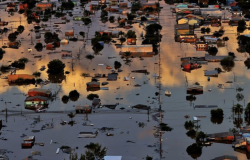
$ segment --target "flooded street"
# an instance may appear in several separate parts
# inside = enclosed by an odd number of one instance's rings
[[[225,32],[223,36],[227,36],[230,40],[226,42],[226,47],[219,47],[217,55],[226,55],[230,52],[234,52],[236,56],[235,65],[231,72],[221,72],[218,77],[211,77],[209,82],[204,74],[204,70],[213,70],[218,67],[222,68],[219,62],[210,62],[203,64],[202,68],[188,72],[182,71],[180,57],[204,57],[207,52],[203,51],[197,51],[192,44],[175,42],[174,27],[176,20],[170,10],[171,6],[160,0],[161,11],[159,17],[159,24],[163,26],[160,33],[163,37],[160,44],[160,53],[151,57],[132,58],[131,64],[127,66],[119,53],[121,49],[116,47],[114,43],[104,44],[104,48],[98,55],[94,54],[91,44],[91,38],[94,38],[96,31],[107,30],[118,25],[117,21],[113,23],[107,22],[105,24],[100,21],[100,10],[91,16],[92,22],[89,27],[82,25],[83,21],[75,21],[68,15],[64,16],[71,21],[65,24],[58,24],[62,33],[58,33],[60,39],[66,39],[64,32],[73,27],[75,35],[81,40],[80,31],[88,32],[88,38],[85,49],[83,41],[69,41],[69,45],[61,46],[52,51],[44,49],[40,53],[35,49],[35,45],[38,41],[45,45],[43,31],[40,39],[35,39],[35,32],[29,32],[34,28],[34,24],[28,24],[24,15],[16,12],[11,17],[4,9],[0,9],[1,20],[9,22],[7,28],[12,27],[14,32],[21,23],[25,28],[24,32],[16,39],[21,41],[21,46],[17,49],[6,48],[3,57],[0,61],[0,65],[10,65],[15,60],[26,56],[29,60],[24,69],[17,70],[17,74],[31,74],[39,70],[43,65],[47,66],[52,59],[60,59],[66,66],[64,71],[69,71],[64,80],[60,77],[49,77],[46,70],[41,71],[40,79],[58,82],[40,86],[39,84],[36,88],[50,89],[53,94],[58,92],[54,100],[50,101],[46,113],[35,113],[34,111],[25,109],[24,102],[29,90],[36,87],[32,85],[9,85],[7,79],[0,79],[0,111],[0,118],[7,127],[3,127],[1,136],[8,140],[0,140],[0,148],[14,152],[5,154],[12,160],[23,159],[29,156],[32,151],[41,151],[41,156],[34,156],[35,159],[69,159],[69,155],[60,151],[58,155],[55,150],[63,145],[71,146],[73,148],[78,147],[75,151],[79,155],[85,152],[84,146],[91,142],[98,143],[107,148],[107,155],[121,155],[124,160],[138,160],[144,158],[148,155],[154,158],[176,160],[181,159],[190,160],[194,159],[186,151],[187,147],[196,141],[186,135],[187,130],[183,127],[186,120],[184,116],[189,115],[191,121],[194,116],[205,116],[199,120],[200,130],[207,134],[229,131],[229,128],[234,128],[232,113],[232,106],[239,103],[245,108],[250,99],[248,92],[250,88],[250,72],[243,62],[248,58],[248,53],[239,53],[236,49],[238,48],[236,26],[232,27],[223,23]],[[121,62],[123,71],[118,73],[118,81],[109,81],[108,85],[100,87],[108,87],[109,90],[87,91],[86,83],[91,82],[91,77],[83,77],[81,73],[88,73],[92,76],[96,74],[107,74],[112,72],[105,67],[107,66],[114,67],[115,60]],[[75,113],[75,106],[82,105],[91,105],[92,103],[86,96],[91,93],[98,94],[102,104],[118,104],[114,110],[107,108],[98,108],[95,113],[88,114],[88,122],[85,114],[78,114],[73,118],[77,123],[73,125],[60,125],[60,121],[69,121],[67,114],[71,112]],[[211,146],[203,147],[201,156],[196,159],[203,160],[208,160],[223,155],[235,155],[241,160],[247,160],[246,155],[236,151],[232,148],[232,144],[212,143]],[[152,116],[156,114],[160,104],[163,111],[162,121],[174,129],[170,132],[165,132],[161,138],[154,136],[158,123]],[[224,118],[221,124],[214,124],[210,119],[210,108],[194,108],[195,105],[216,105],[224,111]],[[113,136],[107,136],[105,132],[99,132],[96,138],[77,138],[80,131],[93,132],[102,127],[114,127]],[[36,142],[44,143],[44,146],[35,145],[30,149],[21,149],[22,138],[20,137],[21,133],[36,136]],[[196,81],[203,87],[203,94],[195,95],[196,100],[191,102],[186,100],[187,92],[187,87],[193,85]],[[61,98],[73,90],[77,90],[80,94],[78,101],[70,101],[66,104],[62,102]],[[45,29],[55,33],[54,22],[62,22],[61,18],[56,18],[52,15],[52,20],[40,23],[49,25]],[[143,30],[138,23],[134,23],[132,30],[136,31],[137,39],[136,43],[140,45],[143,39],[139,36]],[[80,57],[73,59],[61,59],[61,50],[71,50],[73,57]],[[130,107],[138,104],[149,105],[151,109],[148,115],[146,110],[140,110]],[[243,88],[244,99],[238,102],[236,98],[236,87]],[[0,45],[3,46],[8,43],[8,35],[12,31],[8,31],[0,40]],[[42,130],[42,126],[47,123],[53,123],[55,128]],[[73,15],[82,15],[81,7],[75,7]],[[130,72],[134,70],[146,70],[149,74]],[[201,37],[200,28],[195,28],[196,37]],[[128,16],[119,14],[109,13],[109,16],[122,17]],[[85,58],[87,54],[95,55],[92,60]],[[39,115],[41,120],[34,125],[31,125]],[[171,91],[170,98],[164,94],[166,90]],[[210,27],[212,32],[219,30],[219,27]],[[100,83],[106,82],[108,78],[100,78]],[[94,126],[83,126],[84,121],[88,124],[94,124]],[[1,74],[1,77],[9,76],[9,72]],[[225,84],[223,89],[218,88],[218,84]],[[122,28],[115,29],[125,32],[129,30]],[[145,123],[144,127],[139,127],[139,122]],[[129,81],[124,81],[124,77],[130,77]],[[7,123],[5,109],[8,109]],[[41,130],[36,133],[30,132],[33,130]],[[244,34],[249,34],[249,30],[245,30]],[[28,52],[28,48],[32,48],[32,52]],[[119,43],[117,37],[113,39]],[[59,53],[47,54],[55,51]],[[34,56],[41,56],[41,58],[34,58]],[[134,87],[137,83],[141,87]],[[242,127],[245,123],[242,113],[243,122]],[[162,76],[159,79],[156,74]],[[225,83],[230,80],[233,83]],[[160,99],[156,92],[160,93]],[[4,8],[5,4],[0,6]],[[161,65],[159,70],[159,61]]]

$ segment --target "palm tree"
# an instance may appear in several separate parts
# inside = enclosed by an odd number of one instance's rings
[[[73,121],[74,116],[75,118],[75,113],[74,115],[71,111],[68,115],[70,119],[71,117],[71,121]]]
[[[234,115],[235,114],[239,115],[238,116],[238,118],[240,118],[242,113],[243,113],[243,106],[239,104],[236,104],[233,108]]]
[[[107,148],[105,147],[101,148],[103,147],[98,143],[92,143],[91,141],[91,143],[85,146],[85,147],[87,150],[85,153],[86,159],[92,160],[90,159],[97,160],[102,160],[106,154]]]
[[[249,102],[246,107],[245,110],[245,114],[244,112],[245,116],[245,122],[248,124],[250,124],[250,102]]]

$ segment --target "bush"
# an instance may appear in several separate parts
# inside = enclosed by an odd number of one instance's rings
[[[94,56],[89,54],[84,57],[88,59],[91,60],[95,57]]]
[[[14,42],[16,40],[17,36],[15,33],[10,33],[8,36],[8,40],[12,42]]]
[[[38,51],[42,51],[43,47],[42,43],[38,43],[35,45],[35,49]]]
[[[71,101],[77,101],[78,100],[80,95],[77,91],[78,90],[74,90],[69,93],[69,97]]]
[[[191,144],[193,145],[188,146],[186,150],[188,154],[197,154],[202,153],[202,147],[195,143]]]
[[[231,56],[227,56],[229,57],[224,57],[226,58],[222,59],[220,63],[224,70],[228,72],[231,71],[235,64],[232,57]]]
[[[114,68],[117,69],[121,68],[122,64],[120,62],[116,61],[114,63]]]
[[[18,61],[13,61],[15,62],[11,63],[11,66],[14,67],[22,69],[26,68],[25,67],[25,63],[23,62]]]
[[[78,33],[84,38],[85,36],[85,32],[82,32],[82,31]]]
[[[97,94],[89,94],[88,96],[87,94],[87,99],[92,100],[95,98],[99,98],[99,95]]]
[[[42,82],[43,82],[43,80],[39,78],[37,80],[36,78],[36,83],[39,84]]]
[[[193,122],[189,120],[190,121],[186,121],[184,125],[186,129],[192,129],[194,127],[194,123]]]
[[[37,72],[37,71],[32,74],[36,77],[40,77],[41,73],[42,72]]]
[[[173,128],[169,127],[168,124],[162,123],[160,123],[159,126],[162,132],[163,131],[172,131]]]
[[[212,46],[213,47],[209,47],[208,52],[209,54],[215,56],[217,54],[218,50],[217,48]]]
[[[196,131],[193,129],[189,130],[186,134],[188,136],[192,138],[194,138],[196,135]]]
[[[64,72],[65,64],[61,61],[57,59],[50,61],[48,65],[47,64],[48,68],[48,73],[53,74],[65,73]]]
[[[223,118],[224,114],[222,109],[220,108],[216,109],[212,109],[210,112],[212,118]]]

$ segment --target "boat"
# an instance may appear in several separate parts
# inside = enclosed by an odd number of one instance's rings
[[[171,96],[171,91],[165,91],[165,95],[169,97]]]

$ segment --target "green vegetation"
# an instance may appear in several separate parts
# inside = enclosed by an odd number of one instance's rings
[[[51,61],[50,61],[48,65],[46,66],[48,66],[48,70],[47,72],[51,74],[55,74],[64,73],[65,64],[60,60],[56,59],[55,59]]]
[[[61,101],[65,104],[67,104],[69,100],[69,97],[66,95],[64,95],[61,100],[63,100]]]
[[[135,12],[141,9],[141,7],[142,7],[140,2],[135,2],[132,4],[131,11],[134,12]]]
[[[88,96],[87,94],[87,99],[92,100],[95,98],[99,98],[99,95],[97,94],[89,94]]]
[[[42,51],[43,47],[42,43],[38,43],[35,45],[35,49],[38,51]]]
[[[82,17],[82,21],[84,22],[84,25],[90,25],[88,24],[92,23],[91,19],[87,17],[83,18]]]
[[[10,42],[14,42],[16,40],[17,36],[15,33],[11,33],[8,35],[8,39]]]
[[[77,91],[78,90],[74,90],[69,93],[69,97],[71,101],[77,101],[79,99],[80,95]]]
[[[194,123],[193,122],[189,120],[190,121],[186,121],[184,125],[187,130],[192,129],[194,127]]]
[[[137,37],[135,31],[129,30],[126,35],[127,38],[136,38]]]
[[[196,134],[196,131],[193,129],[189,130],[186,134],[188,136],[192,138],[192,139],[195,138]]]
[[[201,154],[202,152],[202,147],[199,145],[195,143],[191,144],[193,145],[188,146],[186,150],[189,155],[196,154]],[[196,159],[198,157],[196,156],[194,157],[192,157]]]
[[[117,69],[121,68],[122,64],[120,62],[116,61],[114,63],[114,67],[117,71]]]
[[[74,115],[71,111],[67,116],[71,119],[71,123],[72,122],[74,117],[75,117],[75,113]]]
[[[212,109],[210,112],[212,118],[223,118],[224,116],[223,110],[220,108],[216,109]]]
[[[240,93],[237,93],[236,98],[238,102],[243,100],[244,99],[244,95]]]
[[[5,49],[4,51],[1,47],[0,49],[0,61],[3,57],[3,54],[5,54]]]
[[[85,35],[85,32],[80,31],[79,33],[84,39]]]
[[[197,141],[204,142],[204,139],[208,136],[203,132],[201,131],[197,133],[196,138]]]
[[[229,57],[224,57],[226,58],[222,59],[220,63],[222,67],[225,71],[230,72],[234,66],[235,64],[233,58],[231,56],[227,56]]]
[[[36,77],[40,77],[41,76],[41,72],[36,72],[38,71],[35,72],[31,75],[34,75]]]
[[[89,54],[84,57],[90,60],[92,60],[94,57],[94,55]]]
[[[212,46],[213,47],[209,47],[208,52],[209,54],[215,56],[217,54],[218,50],[217,48]]]
[[[88,73],[82,73],[81,76],[84,77],[90,77],[90,74]]]
[[[172,131],[174,129],[170,127],[169,128],[168,124],[164,123],[160,123],[159,126],[162,132],[163,131]]]

